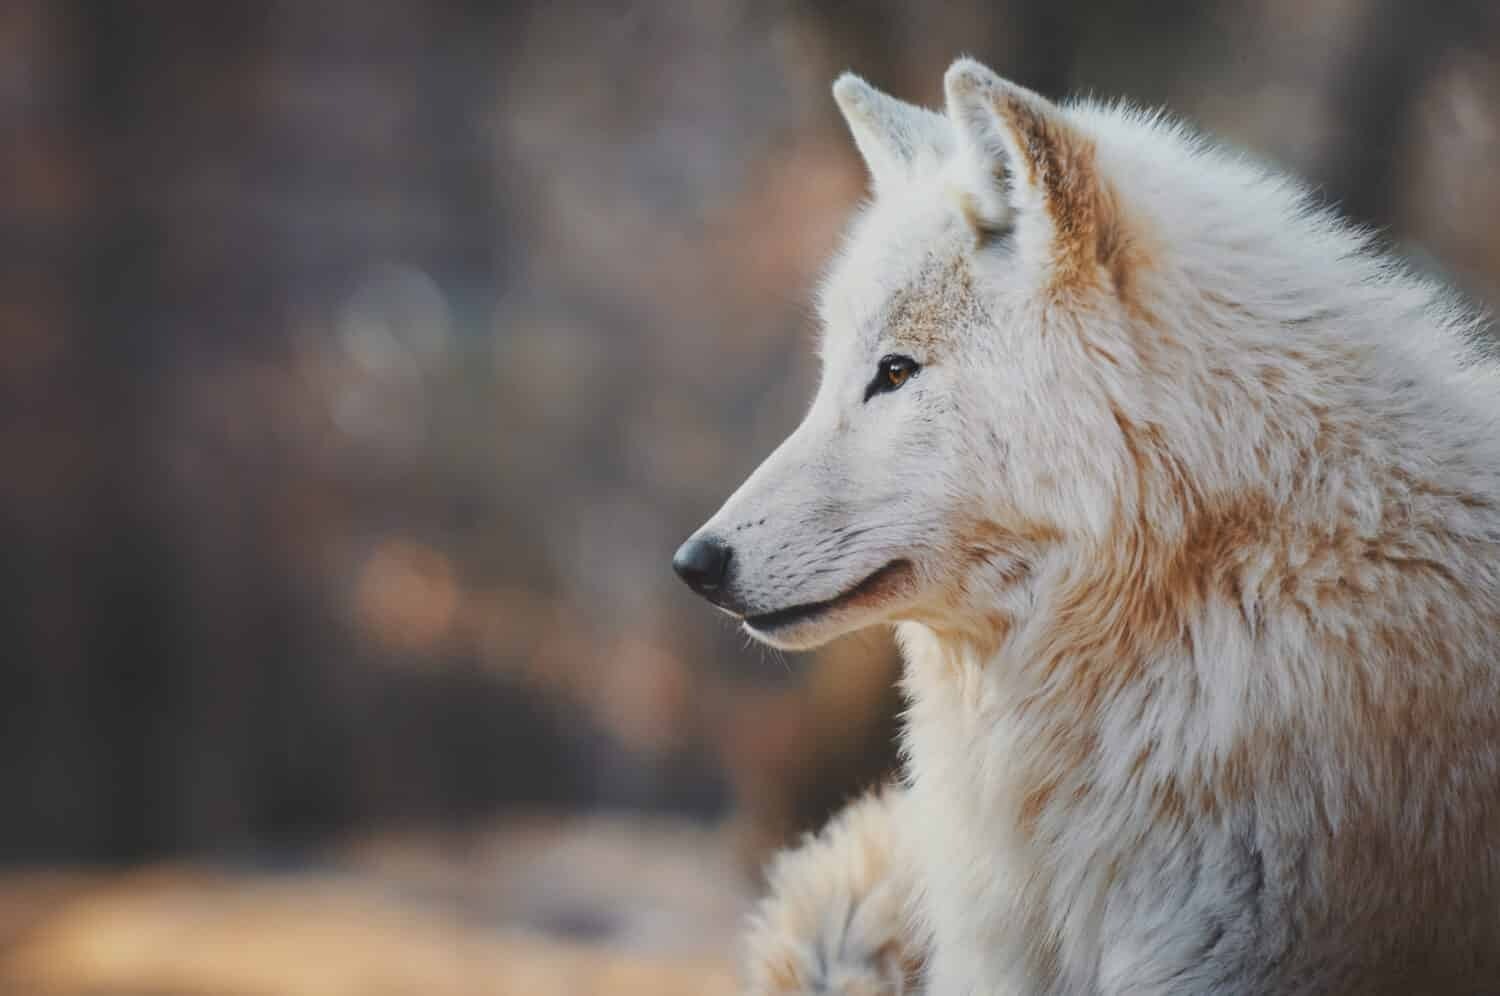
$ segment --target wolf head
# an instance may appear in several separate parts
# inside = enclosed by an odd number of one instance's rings
[[[1039,337],[1038,314],[1050,293],[1087,295],[1084,285],[1098,283],[1098,308],[1108,308],[1111,282],[1107,192],[1091,174],[1089,145],[1060,109],[968,60],[948,71],[946,117],[886,96],[850,74],[838,79],[833,92],[872,175],[874,199],[857,221],[821,292],[823,377],[811,409],[800,426],[680,550],[673,564],[696,590],[743,619],[750,634],[782,648],[805,648],[875,621],[965,615],[971,597],[994,603],[997,589],[1024,574],[1038,544],[1051,542],[1055,529],[1048,494],[1080,478],[1087,440],[1061,441],[1030,426],[1073,401],[1027,340]]]
[[[1422,312],[1431,292],[1382,277],[1360,238],[1309,207],[1298,189],[1251,166],[1216,154],[1156,118],[1115,108],[1055,105],[968,59],[946,73],[946,115],[907,105],[846,74],[833,91],[872,176],[874,198],[858,218],[821,291],[823,380],[803,423],[678,551],[673,566],[696,591],[742,620],[750,634],[779,648],[807,648],[874,622],[910,620],[977,638],[997,636],[1037,598],[1036,575],[1059,564],[1094,564],[1143,614],[1174,595],[1165,589],[1192,542],[1220,542],[1228,530],[1252,531],[1310,449],[1336,438],[1330,369],[1361,364],[1361,351],[1320,331],[1361,310]],[[1132,620],[1116,614],[1097,625],[1128,629]],[[1327,279],[1331,259],[1346,270]]]

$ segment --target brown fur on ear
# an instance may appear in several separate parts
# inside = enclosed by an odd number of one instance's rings
[[[1055,286],[1061,288],[1095,284],[1100,276],[1108,276],[1119,290],[1128,284],[1128,274],[1134,259],[1126,250],[1131,243],[1106,181],[1097,170],[1094,142],[1077,132],[1062,116],[1060,110],[1040,99],[1028,99],[1016,93],[1003,93],[997,95],[994,109],[1014,137],[1019,160],[1013,182],[1025,182],[1037,190],[1053,227]]]
[[[1046,213],[1052,229],[1053,287],[1059,290],[1079,289],[1107,282],[1123,294],[1129,284],[1130,272],[1141,260],[1108,183],[1097,168],[1095,144],[1068,120],[1065,112],[1036,93],[1006,81],[974,61],[961,60],[949,70],[947,80],[950,114],[967,138],[967,144],[1009,188],[1009,197],[1023,215],[1027,191],[1034,192]],[[972,225],[974,211],[964,210]]]

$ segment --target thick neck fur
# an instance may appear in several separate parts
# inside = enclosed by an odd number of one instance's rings
[[[1103,529],[1068,532],[1049,522],[975,560],[956,620],[902,624],[910,705],[907,745],[915,802],[929,811],[914,841],[928,862],[932,924],[954,951],[971,942],[976,960],[1004,929],[960,911],[1051,911],[1029,936],[1051,938],[1042,948],[1018,952],[1033,979],[1079,963],[1105,926],[1104,896],[1145,860],[1141,848],[1166,848],[1159,860],[1211,860],[1206,854],[1169,857],[1170,845],[1204,823],[1272,836],[1266,813],[1325,825],[1331,844],[1296,868],[1254,869],[1265,903],[1304,874],[1374,876],[1382,841],[1415,823],[1433,840],[1500,830],[1500,812],[1471,805],[1459,826],[1445,800],[1500,770],[1493,636],[1500,631],[1500,444],[1486,372],[1466,358],[1462,321],[1430,286],[1400,274],[1358,235],[1313,212],[1280,182],[1219,162],[1255,208],[1224,213],[1225,196],[1196,179],[1191,145],[1167,143],[1151,164],[1135,160],[1142,143],[1112,142],[1120,118],[1084,110],[1099,137],[1099,160],[1133,208],[1131,236],[1142,262],[1105,298],[1056,302],[1059,366],[1088,381],[1117,446],[1101,466],[1118,500]],[[1459,763],[1420,748],[1439,724],[1451,741],[1455,722],[1481,756]],[[1114,315],[1099,338],[1065,316],[1077,309]],[[1419,905],[1453,883],[1424,881],[1405,900]],[[1014,536],[1014,524],[993,523],[993,533]],[[1359,757],[1357,771],[1329,761]],[[977,842],[964,827],[990,828]]]

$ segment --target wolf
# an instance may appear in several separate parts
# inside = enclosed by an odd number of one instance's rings
[[[1058,105],[964,58],[945,74],[945,114],[914,107],[845,74],[833,88],[873,184],[820,293],[822,380],[803,422],[673,557],[677,573],[754,637],[779,648],[810,648],[857,628],[894,622],[904,659],[904,776],[777,861],[746,943],[745,987],[751,994],[1323,994],[1500,993],[1500,375],[1475,345],[1485,321],[1440,287],[1413,275],[1293,182],[1207,142],[1159,114],[1092,102]]]

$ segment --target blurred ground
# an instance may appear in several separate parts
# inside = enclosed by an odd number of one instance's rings
[[[0,992],[44,996],[118,996],[400,994],[515,996],[609,993],[661,996],[732,993],[732,937],[746,905],[746,886],[723,835],[673,822],[537,820],[522,826],[466,835],[415,835],[374,840],[275,871],[184,863],[126,872],[30,872],[0,877]]]

